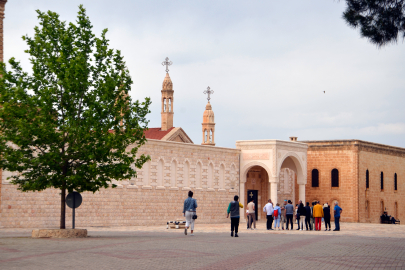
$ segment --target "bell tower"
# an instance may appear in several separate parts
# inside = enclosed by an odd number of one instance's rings
[[[208,145],[215,146],[215,126],[214,113],[212,109],[212,107],[210,103],[210,95],[214,93],[215,92],[209,88],[211,87],[208,87],[206,91],[203,92],[209,96],[207,98],[208,102],[206,108],[203,115],[202,132],[202,145]]]
[[[161,131],[165,131],[173,127],[173,97],[174,93],[173,88],[173,84],[169,75],[169,71],[168,67],[172,64],[172,60],[170,62],[168,57],[167,56],[164,62],[162,62],[162,65],[166,65],[166,75],[163,82],[162,89],[161,94],[162,92],[161,105]]]

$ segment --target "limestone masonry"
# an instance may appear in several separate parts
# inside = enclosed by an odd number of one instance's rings
[[[326,201],[332,206],[336,200],[343,209],[341,221],[354,222],[368,222],[377,223],[382,212],[386,211],[397,219],[405,221],[405,212],[403,208],[405,201],[405,148],[401,148],[357,140],[305,141],[297,141],[297,137],[291,137],[289,141],[277,140],[255,140],[237,141],[235,148],[215,147],[215,130],[214,111],[209,99],[203,114],[202,133],[202,145],[194,144],[182,128],[174,126],[174,96],[173,83],[166,68],[166,75],[163,81],[161,93],[161,127],[151,128],[144,133],[148,140],[146,144],[139,149],[139,155],[146,154],[152,158],[138,172],[137,178],[114,182],[118,188],[102,189],[94,194],[89,192],[82,193],[83,203],[76,211],[76,227],[101,226],[165,225],[168,220],[182,219],[183,203],[187,196],[188,190],[192,190],[198,203],[198,223],[219,223],[226,222],[226,211],[228,203],[233,199],[234,195],[239,195],[242,205],[253,199],[257,206],[256,219],[267,219],[262,209],[269,198],[275,203],[281,203],[285,200],[311,202],[319,199],[323,205]],[[39,228],[57,228],[60,220],[60,191],[51,189],[40,192],[21,192],[7,179],[13,173],[0,170],[0,228],[30,227]],[[5,0],[0,0],[0,60],[3,61],[3,24]],[[71,212],[68,207],[66,223],[71,225]],[[166,58],[166,67],[172,63]],[[243,222],[246,217],[246,213],[241,216]]]

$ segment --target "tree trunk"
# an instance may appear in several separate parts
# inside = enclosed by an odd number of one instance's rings
[[[61,208],[60,225],[60,229],[65,229],[65,224],[66,206],[65,200],[66,196],[66,190],[67,189],[63,188],[61,190]]]

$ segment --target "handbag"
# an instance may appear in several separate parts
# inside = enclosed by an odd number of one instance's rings
[[[198,216],[195,214],[193,214],[192,218],[193,220],[197,219]]]

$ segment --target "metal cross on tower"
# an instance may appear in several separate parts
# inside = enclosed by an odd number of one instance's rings
[[[209,102],[211,98],[210,99],[210,95],[214,93],[214,91],[210,89],[209,85],[207,88],[208,89],[203,92],[204,94],[208,94],[208,98],[207,96],[208,103]]]
[[[167,57],[166,56],[165,61],[162,62],[163,67],[165,64],[166,66],[166,73],[170,72],[169,71],[168,67],[171,65],[172,65],[172,61],[169,61],[169,58]]]

